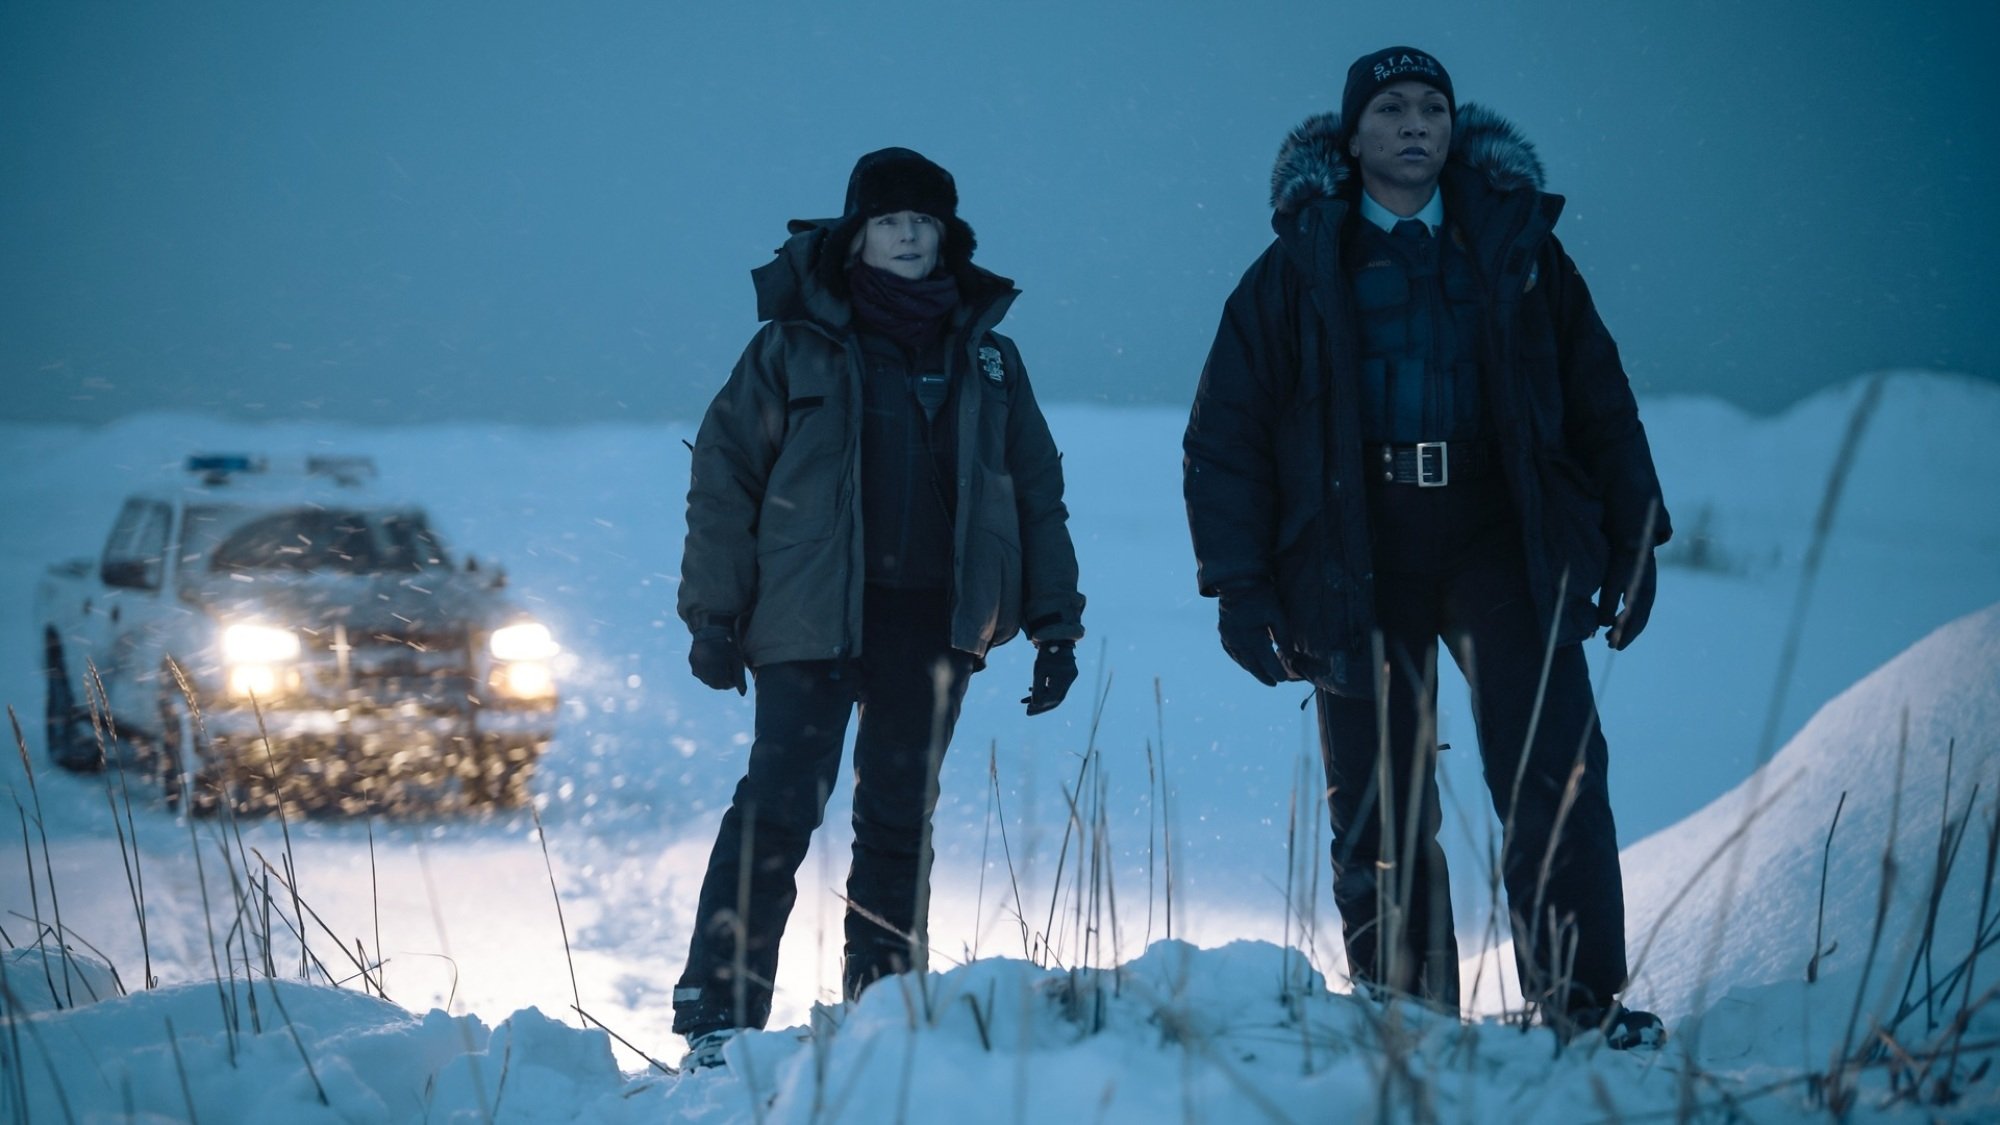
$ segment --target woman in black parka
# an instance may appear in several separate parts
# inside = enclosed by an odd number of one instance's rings
[[[1564,200],[1542,190],[1542,165],[1525,139],[1498,115],[1456,102],[1449,74],[1428,54],[1400,46],[1362,56],[1349,70],[1340,113],[1311,118],[1286,140],[1271,178],[1274,239],[1227,300],[1184,438],[1184,488],[1202,594],[1219,598],[1219,628],[1226,653],[1264,683],[1303,680],[1314,684],[1333,839],[1334,884],[1352,976],[1375,991],[1417,995],[1456,1011],[1458,963],[1435,782],[1437,648],[1441,639],[1469,682],[1485,776],[1505,835],[1501,859],[1523,992],[1560,1033],[1603,1025],[1621,1046],[1653,1038],[1660,1022],[1617,1001],[1626,981],[1622,884],[1607,779],[1608,759],[1580,643],[1601,625],[1621,649],[1647,624],[1655,587],[1654,550],[1671,532],[1647,440],[1617,349],[1553,229]]]

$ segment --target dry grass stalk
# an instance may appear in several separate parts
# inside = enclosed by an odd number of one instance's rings
[[[1164,862],[1164,918],[1166,939],[1172,940],[1174,933],[1174,889],[1176,884],[1174,862],[1173,831],[1167,765],[1167,748],[1164,736],[1163,696],[1160,678],[1154,677],[1154,690],[1159,760],[1160,814],[1162,830],[1162,854]],[[1151,853],[1149,844],[1149,870],[1150,874]],[[1148,933],[1150,937],[1150,911]]]
[[[1830,823],[1824,848],[1815,925],[1814,951],[1807,964],[1806,979],[1808,984],[1816,983],[1822,958],[1831,955],[1838,947],[1837,939],[1831,947],[1824,943],[1824,909],[1828,880],[1831,846],[1848,792],[1843,789]]]
[[[138,840],[126,770],[121,768],[104,771],[105,793],[118,841],[140,939],[145,987],[151,989],[155,984],[150,953],[149,924],[146,912],[143,868],[138,850]],[[87,661],[86,684],[93,731],[102,761],[111,762],[118,739],[115,718],[111,715],[102,679],[94,661]],[[123,804],[123,818],[112,792],[111,779],[115,772]]]
[[[179,1039],[170,1017],[165,1020],[168,1044],[174,1059],[176,1073],[190,1125],[198,1125],[199,1118],[195,1108],[189,1079],[184,1060],[179,1049]]]
[[[56,940],[63,973],[62,1001],[71,1007],[75,1004],[73,981],[76,971],[62,937],[64,930],[38,787],[31,760],[17,716],[10,705],[7,710],[15,741],[25,771],[34,808],[34,822],[41,841],[42,861],[55,926]],[[32,900],[34,905],[38,935],[42,931],[38,894],[34,888],[32,851],[27,854]],[[16,799],[16,805],[22,816],[24,851],[28,849],[26,825],[27,815]],[[43,960],[45,975],[50,973],[45,954]],[[55,987],[52,977],[49,981],[53,995]]]
[[[581,1013],[581,996],[559,890],[548,846],[547,836],[539,815],[539,811],[530,803],[530,811],[542,853],[555,907],[559,930],[562,938],[565,958],[574,1000],[573,1008]]]

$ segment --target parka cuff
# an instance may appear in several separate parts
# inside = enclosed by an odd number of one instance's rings
[[[1235,598],[1269,592],[1275,595],[1275,585],[1268,577],[1237,577],[1213,583],[1201,590],[1203,596],[1222,598]]]
[[[1026,629],[1030,642],[1039,648],[1044,642],[1063,641],[1074,642],[1081,639],[1085,632],[1080,620],[1070,620],[1057,615],[1049,615],[1027,623]]]

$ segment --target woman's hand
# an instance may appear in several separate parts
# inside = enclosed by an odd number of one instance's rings
[[[690,667],[696,678],[709,687],[718,690],[733,688],[741,695],[747,693],[746,665],[736,641],[733,623],[716,622],[694,630],[689,655]]]
[[[1074,652],[1074,643],[1065,639],[1040,643],[1034,666],[1030,694],[1021,700],[1027,707],[1027,715],[1033,716],[1052,710],[1062,703],[1079,674]]]

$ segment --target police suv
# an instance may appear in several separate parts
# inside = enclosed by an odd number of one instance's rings
[[[533,766],[554,735],[557,700],[553,636],[508,597],[499,571],[453,562],[421,507],[378,494],[372,461],[351,457],[310,457],[291,464],[234,454],[189,457],[184,480],[127,498],[99,556],[52,566],[37,591],[37,616],[47,684],[46,752],[60,767],[89,771],[110,763],[154,771],[167,802],[204,814],[220,808],[360,812],[411,806],[516,805],[527,799]]]

